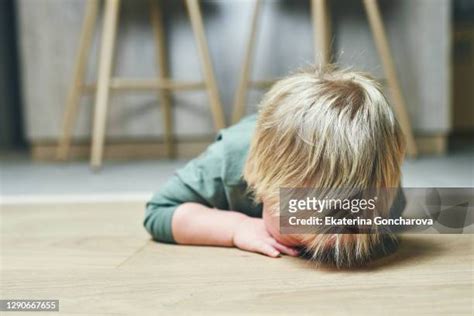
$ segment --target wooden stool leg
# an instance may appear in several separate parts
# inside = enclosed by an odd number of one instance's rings
[[[242,69],[240,77],[239,84],[234,101],[232,120],[233,123],[236,123],[244,116],[246,107],[246,99],[249,81],[250,79],[250,69],[252,64],[257,30],[257,23],[259,15],[260,7],[260,0],[255,0],[254,3],[252,18],[251,22],[250,33],[247,41],[247,45],[244,59],[244,63]]]
[[[90,163],[92,168],[100,168],[102,161],[103,151],[105,136],[107,109],[113,58],[114,45],[116,34],[120,0],[106,0],[105,4],[102,36],[99,59],[99,68],[97,86],[97,91],[95,103],[93,126],[92,145],[91,159]]]
[[[216,130],[218,130],[225,127],[225,120],[219,96],[217,84],[215,78],[205,35],[203,23],[198,1],[199,0],[186,0],[186,3],[198,50],[202,65],[205,83]]]
[[[62,133],[58,142],[57,155],[57,159],[62,160],[66,160],[68,157],[70,146],[72,132],[75,125],[80,97],[85,74],[88,55],[91,45],[98,12],[98,0],[87,0],[85,8],[85,14],[81,32],[77,54],[74,69],[73,81],[69,89],[63,120]]]
[[[160,79],[168,79],[169,75],[167,56],[165,45],[165,39],[162,15],[162,12],[157,0],[150,0],[150,17],[154,33],[156,49],[155,48],[157,70]],[[171,105],[170,92],[166,89],[161,89],[159,93],[159,99],[163,114],[164,132],[164,142],[166,147],[168,158],[172,159],[175,155],[175,147],[173,133],[173,115]]]
[[[378,5],[376,0],[364,0],[364,5],[377,49],[382,62],[387,81],[392,93],[395,112],[399,120],[402,129],[407,139],[407,152],[411,157],[416,157],[417,153],[417,149],[406,108],[406,104],[402,94],[392,57],[390,51]]]
[[[330,32],[330,22],[326,0],[311,0],[311,10],[313,23],[313,27],[314,45],[315,62],[319,62],[320,67],[325,68],[323,67],[327,66],[331,59],[331,54],[330,43],[331,39]]]

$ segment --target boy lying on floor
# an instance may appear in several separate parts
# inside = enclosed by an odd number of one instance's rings
[[[311,69],[290,76],[277,82],[263,98],[257,115],[247,117],[237,124],[221,131],[216,140],[205,152],[176,173],[152,199],[147,205],[144,226],[156,241],[193,245],[207,245],[233,247],[274,257],[284,254],[297,257],[302,249],[314,260],[328,262],[340,267],[363,264],[373,259],[380,247],[396,245],[397,239],[393,234],[332,234],[315,232],[311,234],[279,234],[278,197],[280,187],[302,187],[323,188],[358,187],[397,188],[400,181],[400,168],[404,155],[404,139],[398,123],[377,82],[366,74],[346,71],[322,71]]]

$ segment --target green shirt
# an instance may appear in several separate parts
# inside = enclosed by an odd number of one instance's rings
[[[256,114],[244,119],[237,124],[220,131],[214,143],[210,145],[204,153],[189,162],[186,166],[179,170],[175,174],[147,204],[144,225],[155,240],[167,242],[174,242],[171,224],[173,214],[179,205],[186,202],[194,202],[218,209],[238,211],[253,217],[262,217],[262,205],[253,203],[252,197],[247,190],[247,185],[242,176],[242,172],[248,152],[256,121]]]

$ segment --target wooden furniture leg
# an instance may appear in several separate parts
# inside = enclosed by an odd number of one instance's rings
[[[254,3],[249,36],[247,41],[247,45],[245,53],[244,62],[240,75],[239,84],[234,101],[233,111],[232,118],[232,123],[236,123],[245,115],[246,103],[247,92],[250,79],[252,62],[253,61],[255,46],[257,30],[257,25],[260,9],[260,0],[255,0]]]
[[[119,10],[120,0],[105,0],[103,27],[99,59],[99,67],[95,105],[93,125],[92,144],[91,159],[90,163],[92,168],[100,168],[102,161],[105,136],[107,113],[107,109],[113,58],[114,44],[116,35]]]
[[[225,120],[222,108],[212,65],[205,35],[203,23],[198,1],[199,0],[186,0],[186,4],[189,16],[196,41],[197,47],[203,70],[204,79],[209,99],[211,111],[214,119],[215,129],[218,130],[225,127]]]
[[[377,49],[382,62],[385,74],[387,78],[387,82],[390,88],[393,99],[394,109],[407,140],[407,152],[409,156],[416,157],[417,153],[417,149],[409,119],[404,98],[402,94],[389,46],[377,1],[378,0],[364,0],[364,5]]]
[[[329,13],[328,14],[327,1],[325,0],[311,0],[311,11],[313,23],[314,48],[315,60],[316,64],[319,59],[319,66],[323,68],[330,63],[331,57],[331,37]]]
[[[154,32],[155,44],[156,63],[159,79],[163,81],[168,80],[169,74],[167,55],[163,23],[161,5],[157,0],[150,0],[150,16],[152,27]],[[162,111],[164,127],[164,141],[166,148],[168,158],[173,159],[175,156],[175,146],[173,134],[173,116],[171,104],[171,98],[169,90],[162,88],[159,92],[159,99]]]
[[[88,56],[93,38],[93,35],[97,18],[99,0],[87,0],[85,7],[85,14],[80,37],[78,50],[74,68],[73,82],[69,89],[63,120],[62,133],[58,142],[57,155],[57,159],[61,160],[65,160],[68,158],[72,133],[77,119],[78,105],[79,103],[85,76]]]

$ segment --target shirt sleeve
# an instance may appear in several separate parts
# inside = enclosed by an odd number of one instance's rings
[[[188,202],[195,202],[209,207],[213,207],[221,209],[228,209],[228,203],[222,178],[223,159],[222,150],[223,152],[222,143],[219,136],[217,141],[210,146],[205,152],[195,159],[191,161],[183,168],[177,171],[173,177],[157,192],[147,204],[144,225],[147,230],[155,240],[170,243],[174,243],[172,228],[172,221],[173,215],[177,207],[182,204]]]

